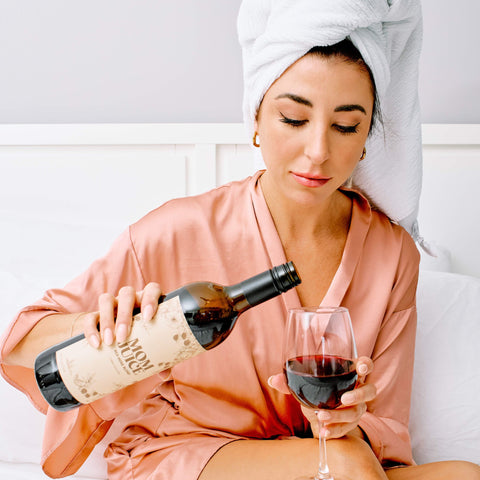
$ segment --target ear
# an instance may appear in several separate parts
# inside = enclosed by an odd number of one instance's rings
[[[258,131],[259,126],[259,122],[261,114],[261,103],[257,110],[255,114],[254,123],[254,131]]]

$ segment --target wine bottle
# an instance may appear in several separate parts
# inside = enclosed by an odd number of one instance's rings
[[[160,298],[158,309],[153,319],[147,323],[143,321],[140,313],[134,315],[130,336],[122,343],[115,342],[110,346],[103,344],[97,349],[90,346],[82,334],[62,342],[46,350],[38,355],[35,362],[35,376],[43,397],[55,410],[66,411],[91,402],[136,382],[167,369],[180,362],[217,346],[230,334],[238,316],[250,308],[266,301],[298,285],[301,281],[292,262],[275,267],[233,286],[224,286],[209,282],[195,282],[182,287]]]

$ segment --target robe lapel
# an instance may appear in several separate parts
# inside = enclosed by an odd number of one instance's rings
[[[260,187],[258,180],[263,171],[259,171],[254,177],[254,181],[251,186],[252,203],[260,236],[267,254],[270,259],[272,266],[276,266],[287,262],[286,256],[280,239],[274,223]],[[281,295],[286,311],[290,308],[297,308],[301,306],[299,298],[296,289],[292,289]]]
[[[371,211],[367,201],[356,192],[352,192],[353,201],[351,222],[344,250],[340,264],[329,288],[324,298],[321,303],[322,306],[341,306],[344,297],[352,281],[355,270],[359,262],[370,225],[371,219]]]

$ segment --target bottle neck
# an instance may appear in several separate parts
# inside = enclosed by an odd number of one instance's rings
[[[225,287],[225,291],[230,298],[234,309],[238,312],[241,313],[250,308],[277,296],[296,285],[299,281],[298,277],[291,279],[291,272],[278,271],[279,267],[274,267],[274,269],[266,271],[251,278],[229,287]]]

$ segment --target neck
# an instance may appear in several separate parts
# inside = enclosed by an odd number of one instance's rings
[[[270,188],[270,179],[264,174],[260,179],[260,186],[278,232],[284,244],[293,239],[306,239],[344,235],[348,230],[350,222],[351,208],[351,202],[349,198],[337,190],[324,201],[310,205],[299,204],[282,195],[274,188]]]

